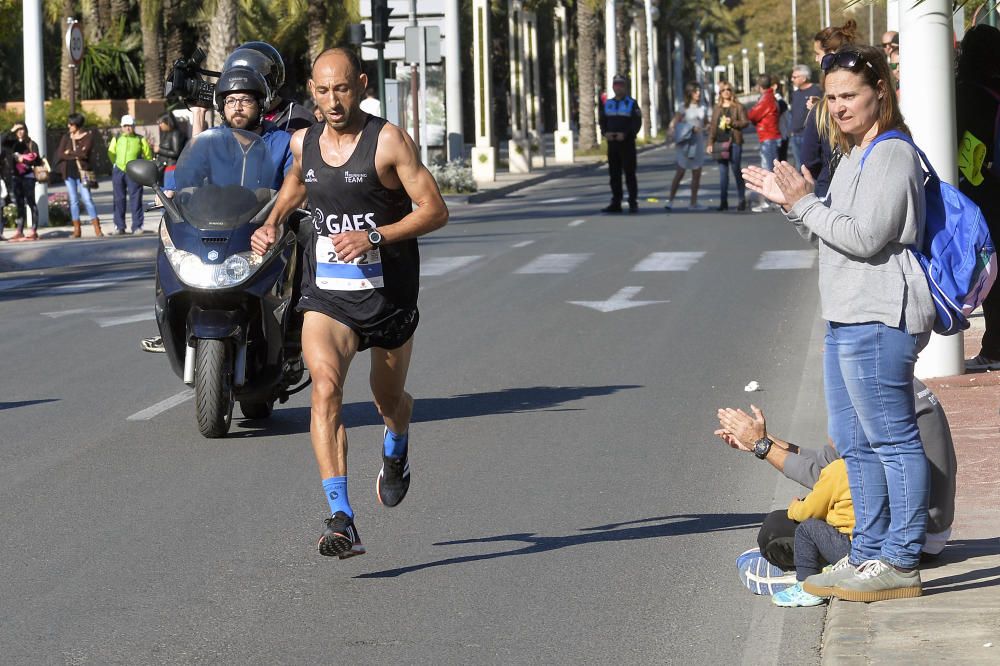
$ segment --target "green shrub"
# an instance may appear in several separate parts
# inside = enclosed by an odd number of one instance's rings
[[[65,130],[69,113],[69,102],[62,99],[56,99],[46,103],[46,124],[48,129]],[[14,123],[26,121],[23,113],[13,109],[0,109],[0,131],[7,131]],[[91,112],[85,112],[81,108],[80,112],[85,116],[85,124],[89,127],[107,126],[110,122]],[[28,127],[31,134],[37,134],[35,128]]]
[[[468,160],[457,160],[449,162],[429,165],[428,169],[437,182],[440,189],[445,193],[460,193],[475,192],[477,187],[472,175],[471,165]]]

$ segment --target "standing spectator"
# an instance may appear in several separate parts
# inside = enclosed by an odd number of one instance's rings
[[[13,168],[12,157],[7,149],[7,137],[6,133],[0,132],[0,241],[7,241],[3,234],[6,222],[6,218],[2,214],[2,208],[11,203],[13,186],[12,181],[12,174]]]
[[[15,234],[9,239],[13,241],[28,240],[37,240],[38,213],[35,198],[35,186],[36,182],[33,170],[34,166],[43,164],[37,143],[30,138],[26,126],[22,123],[15,123],[5,141],[5,151],[10,155],[9,159],[12,165],[11,177],[12,191],[17,209],[17,224]],[[26,209],[30,210],[31,222],[25,233]]]
[[[374,88],[369,86],[366,90],[365,97],[361,102],[360,105],[361,110],[373,116],[381,116],[381,103],[377,96]]]
[[[980,207],[994,242],[1000,241],[1000,169],[998,165],[996,126],[1000,96],[1000,61],[996,58],[1000,50],[1000,31],[993,27],[980,24],[968,31],[963,40],[958,66],[956,87],[957,125],[960,172],[959,189]],[[1000,370],[1000,287],[994,287],[982,304],[985,326],[980,353],[973,358],[966,360],[966,370]],[[977,151],[978,144],[984,146]]]
[[[125,166],[134,159],[152,159],[152,152],[146,138],[135,133],[135,119],[127,113],[121,117],[121,133],[112,139],[107,152],[113,164],[114,219],[115,227],[114,235],[122,235],[130,233],[143,233],[144,213],[142,198],[143,187],[125,174]],[[126,192],[131,206],[132,222],[131,231],[126,230],[125,222]]]
[[[781,137],[778,149],[778,161],[787,161],[791,134],[790,106],[785,99],[785,90],[784,83],[779,80],[777,76],[772,76],[772,88],[775,94],[775,100],[778,106],[779,114],[779,130]]]
[[[160,184],[163,185],[164,175],[167,171],[173,171],[178,158],[186,143],[186,139],[178,126],[176,118],[171,112],[167,112],[158,119],[159,137],[159,142],[155,151],[156,161],[160,171]]]
[[[757,77],[757,86],[760,93],[760,100],[748,111],[748,119],[756,125],[760,148],[760,162],[763,169],[770,171],[778,155],[778,151],[781,135],[779,128],[779,117],[780,113],[772,85],[771,77],[765,73]],[[763,198],[760,203],[751,208],[752,212],[762,212],[770,209],[770,204]]]
[[[888,59],[891,55],[894,52],[898,53],[899,49],[899,33],[896,31],[888,31],[883,34],[881,42],[882,49]]]
[[[744,172],[748,186],[781,206],[801,234],[819,246],[819,289],[827,330],[824,345],[824,377],[829,433],[846,465],[856,517],[850,554],[826,573],[809,576],[801,586],[810,594],[864,602],[920,596],[923,588],[918,567],[928,521],[929,467],[916,421],[913,385],[915,358],[928,341],[936,312],[923,269],[908,248],[923,235],[925,223],[924,169],[915,149],[906,140],[890,139],[877,143],[868,155],[861,174],[861,158],[874,138],[892,129],[909,134],[894,94],[887,60],[877,47],[847,46],[821,59],[833,139],[846,154],[833,178],[828,199],[822,202],[812,192],[812,182],[786,163],[776,166],[773,173],[751,167]]]
[[[687,168],[692,172],[690,210],[699,211],[708,209],[698,204],[698,196],[702,167],[706,150],[705,143],[708,115],[706,107],[701,104],[701,90],[697,82],[689,82],[685,87],[684,109],[676,114],[672,120],[671,125],[677,150],[676,155],[677,169],[672,182],[668,202],[665,207],[668,211],[672,210],[675,197]]]
[[[744,107],[735,99],[732,85],[725,80],[719,83],[718,102],[713,111],[708,132],[707,152],[718,161],[720,170],[720,200],[719,211],[728,211],[728,196],[729,170],[731,169],[736,183],[738,196],[738,211],[745,211],[747,206],[745,187],[741,171],[741,164],[743,141],[742,129],[749,124]]]
[[[790,147],[796,169],[802,165],[802,139],[808,113],[807,103],[810,98],[819,99],[822,95],[822,89],[811,81],[811,69],[806,65],[799,64],[792,70],[791,78],[794,88],[791,94],[791,136]]]
[[[599,126],[607,142],[608,150],[608,161],[612,199],[610,205],[601,210],[606,213],[622,212],[621,204],[623,196],[622,185],[622,177],[623,171],[628,191],[629,213],[638,213],[637,199],[638,193],[636,174],[637,161],[636,146],[636,137],[642,125],[641,110],[636,100],[627,95],[628,79],[620,74],[613,78],[613,88],[614,96],[605,100],[599,108]]]
[[[101,237],[103,234],[90,189],[97,183],[90,183],[88,178],[93,176],[91,157],[95,141],[93,133],[84,128],[85,120],[83,115],[78,112],[68,115],[67,124],[68,132],[61,137],[57,150],[55,169],[60,173],[66,184],[73,228],[72,237],[77,238],[81,237],[80,202],[82,200],[96,236]],[[87,183],[83,175],[86,171],[88,176]]]
[[[840,149],[830,143],[830,116],[825,111],[825,101],[822,95],[811,106],[807,98],[808,113],[801,143],[803,165],[808,168],[815,182],[815,196],[822,198],[826,196],[833,174],[841,157]],[[855,43],[857,35],[857,23],[849,19],[843,26],[830,26],[816,33],[814,40],[814,50],[815,60],[818,66],[825,55],[834,53],[843,46]]]

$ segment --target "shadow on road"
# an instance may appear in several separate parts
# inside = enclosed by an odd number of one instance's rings
[[[628,389],[638,389],[641,385],[610,385],[563,387],[541,386],[515,388],[472,394],[463,394],[442,398],[417,398],[415,402],[413,422],[417,423],[459,419],[481,416],[538,411],[568,411],[581,409],[562,406],[568,403],[589,397],[606,396]],[[260,423],[259,429],[231,433],[231,437],[269,436],[306,433],[309,429],[310,410],[307,406],[287,409],[277,408],[270,420],[258,422],[245,420],[240,425],[253,427]],[[384,424],[372,402],[357,402],[343,405],[343,420],[348,428]]]
[[[752,514],[680,514],[611,524],[581,529],[578,533],[560,536],[545,536],[534,533],[519,533],[436,543],[435,546],[442,546],[512,542],[525,544],[520,547],[505,551],[451,557],[430,562],[358,575],[357,578],[390,578],[431,568],[506,557],[542,553],[574,546],[608,542],[620,543],[633,540],[657,538],[759,527],[766,514],[756,513]]]
[[[41,404],[58,401],[60,399],[37,399],[35,400],[30,400],[7,402],[0,402],[0,411],[39,404]]]

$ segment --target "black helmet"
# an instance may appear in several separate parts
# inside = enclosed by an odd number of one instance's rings
[[[263,41],[251,41],[240,45],[227,59],[225,69],[229,66],[242,65],[251,67],[263,75],[274,93],[276,94],[285,81],[285,67],[282,57],[275,47]]]
[[[223,71],[216,84],[215,93],[216,107],[219,113],[224,115],[224,103],[225,97],[234,92],[245,92],[253,95],[258,101],[259,110],[261,115],[269,108],[272,96],[270,87],[264,77],[254,69],[244,66],[234,66]]]

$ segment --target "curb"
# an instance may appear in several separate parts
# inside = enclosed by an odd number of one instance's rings
[[[527,178],[507,185],[471,194],[465,199],[465,203],[472,204],[482,203],[500,198],[512,193],[553,179],[571,177],[583,174],[590,170],[599,168],[607,163],[606,157],[585,164],[569,165],[564,167],[548,170],[536,176]],[[658,148],[664,147],[665,144],[658,143],[645,145],[637,148],[637,155]]]
[[[9,272],[73,266],[81,267],[144,261],[152,262],[156,254],[159,239],[157,234],[147,234],[140,238],[123,238],[74,240],[60,239],[34,241],[27,246],[21,245],[15,248],[0,247],[0,271]]]

